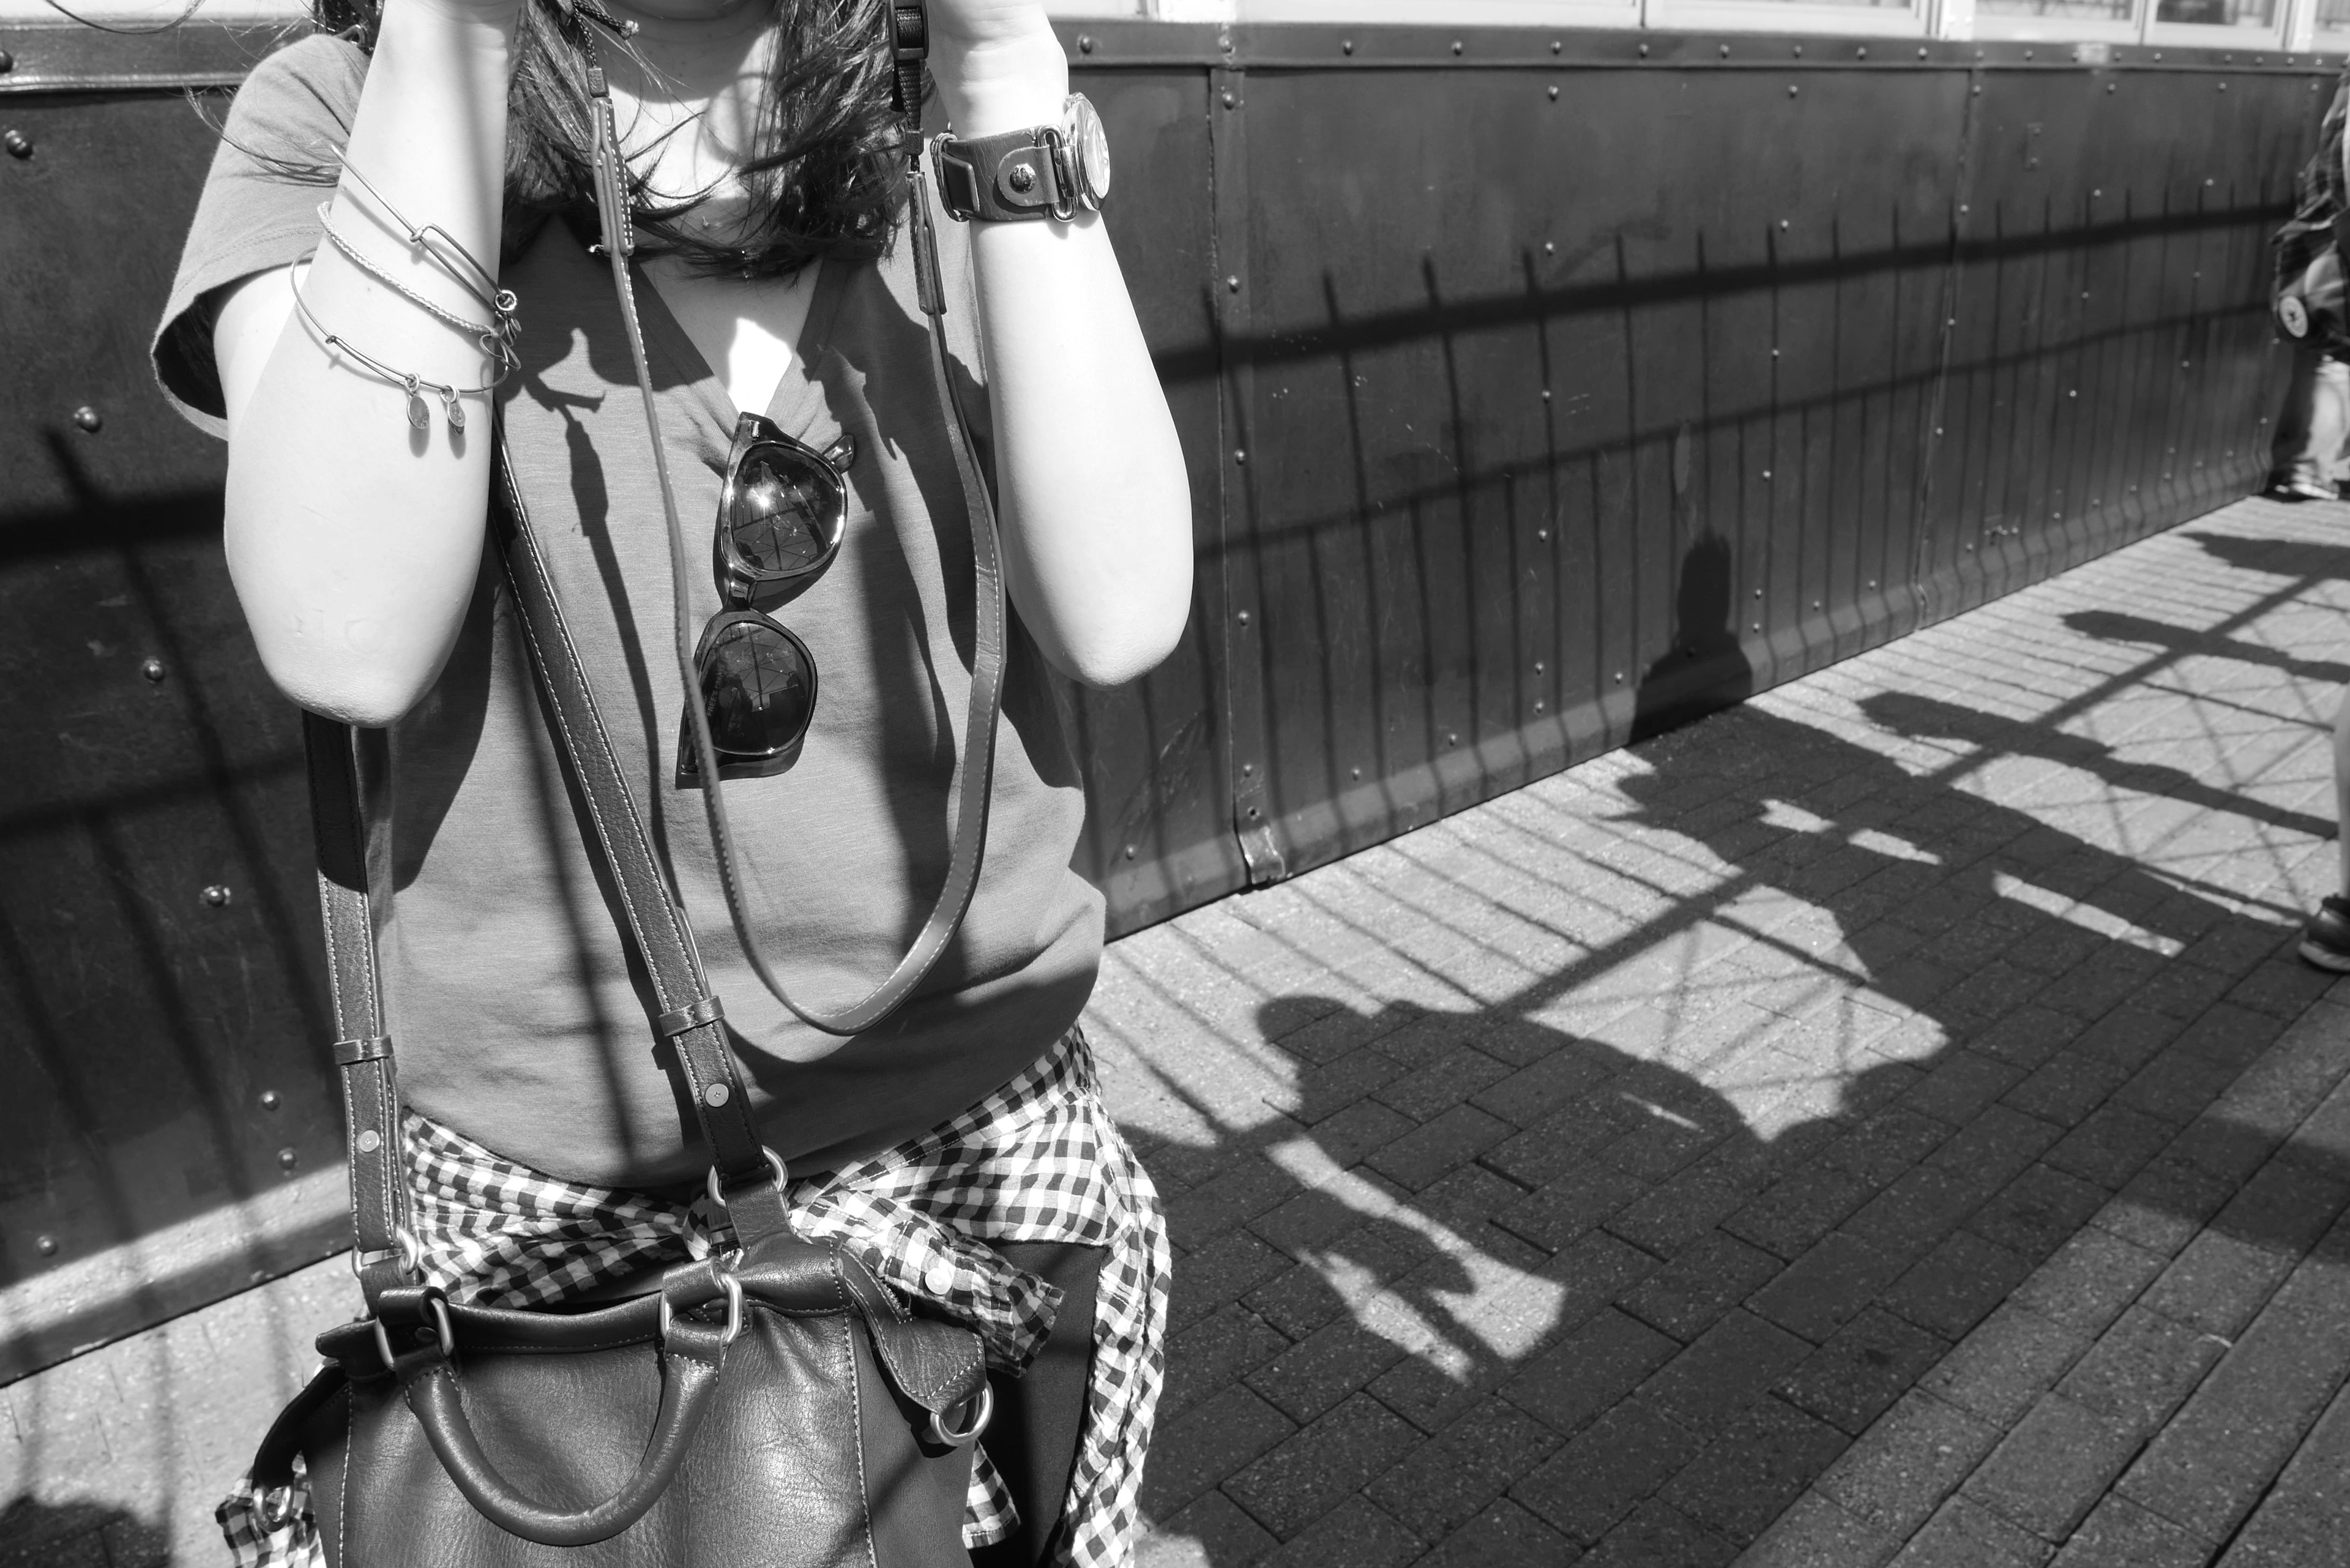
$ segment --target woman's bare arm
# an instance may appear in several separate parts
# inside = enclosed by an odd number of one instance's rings
[[[1192,556],[1189,485],[1171,418],[1099,213],[1083,213],[1073,222],[976,223],[972,237],[993,409],[1009,587],[1026,627],[1055,666],[1088,684],[1112,685],[1134,679],[1163,659],[1180,636],[1190,609]],[[958,134],[973,137],[1059,120],[1068,82],[1066,59],[1035,0],[932,0],[933,76]]]
[[[480,565],[492,446],[489,398],[465,398],[466,430],[452,433],[431,393],[427,428],[411,427],[404,391],[336,357],[296,315],[286,268],[232,286],[213,332],[230,430],[224,538],[230,573],[265,665],[276,684],[300,706],[363,725],[389,725],[432,688],[456,637]],[[349,161],[411,223],[438,225],[493,270],[497,264],[508,65],[518,7],[514,0],[390,0],[347,150]],[[322,244],[300,285],[317,323],[386,365],[460,388],[484,380],[481,347]],[[450,275],[418,254],[347,175],[329,210],[337,229],[407,286],[469,321],[485,312]]]

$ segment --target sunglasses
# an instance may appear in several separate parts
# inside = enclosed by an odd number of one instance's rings
[[[796,763],[814,715],[819,684],[815,659],[803,640],[753,603],[762,597],[776,607],[811,585],[838,555],[847,517],[847,493],[843,472],[856,462],[854,439],[845,434],[824,452],[798,441],[760,414],[743,413],[739,418],[727,463],[713,538],[713,567],[723,607],[705,626],[693,659],[696,677],[722,779],[764,777],[782,774]],[[681,718],[675,783],[683,789],[702,784],[688,715]]]

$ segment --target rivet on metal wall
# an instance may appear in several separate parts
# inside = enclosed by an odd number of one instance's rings
[[[2223,92],[2227,90],[2229,85],[2224,81],[2217,83],[2217,90]]]
[[[2106,84],[2106,89],[2108,94],[2112,94],[2116,91],[2116,84],[2110,82]]]
[[[1354,51],[1355,46],[1352,38],[1343,39],[1341,44],[1342,53],[1350,56]]]
[[[1357,766],[1350,769],[1351,780],[1359,781],[1362,775],[1361,769]]]
[[[1240,278],[1236,275],[1229,275],[1226,281],[1228,291],[1236,293],[1240,291],[1242,286]]]
[[[1645,58],[1649,56],[1649,46],[1644,42],[1638,46],[1638,52],[1639,57]],[[2316,84],[2313,84],[2314,91]]]
[[[1095,40],[1089,36],[1081,36],[1079,39],[1079,47],[1082,53],[1091,54],[1095,47]]]
[[[1453,55],[1458,56],[1462,54],[1464,46],[1461,40],[1457,39],[1452,41],[1451,50]]]
[[[298,1162],[298,1154],[293,1147],[281,1147],[277,1152],[276,1160],[283,1169],[292,1170]]]
[[[2163,56],[2161,52],[2158,50],[2153,53],[2152,59],[2155,63],[2159,63],[2163,60]]]
[[[1550,530],[1545,527],[1537,530],[1537,542],[1547,542],[1550,537]]]
[[[1457,732],[1448,732],[1445,742],[1449,745],[1455,745],[1459,744]]]
[[[2022,58],[2028,61],[2033,58],[2033,51],[2028,47],[2022,51]]]
[[[1790,232],[1791,221],[1783,218],[1778,221],[1778,227],[1781,233]]]
[[[1758,633],[1762,631],[1762,624],[1760,620],[1751,623],[1752,631]]]
[[[1555,243],[1545,241],[1543,247],[1544,253],[1547,255],[1555,254]]]
[[[1866,45],[1856,47],[1856,58],[1864,60],[1868,57],[1868,52]]]
[[[1766,470],[1762,471],[1762,477],[1763,481],[1768,482],[1773,478],[1772,470]]]
[[[1548,99],[1552,101],[1556,101],[1559,96],[1559,88],[1554,84],[1547,88]]]
[[[150,658],[141,662],[140,672],[148,681],[160,683],[165,679],[166,670],[161,659]]]
[[[1538,676],[1545,673],[1546,666],[1544,662],[1537,660],[1534,666],[1534,672]]]
[[[1222,106],[1230,109],[1236,106],[1236,95],[1232,91],[1226,88],[1221,95]]]
[[[1615,683],[1619,684],[1623,683],[1625,680],[1625,672],[1618,670],[1614,672],[1613,679]]]
[[[1980,96],[1981,89],[1981,85],[1979,83],[1971,86],[1970,90],[1970,96]]]
[[[1250,777],[1253,775],[1253,763],[1243,763],[1241,768],[1241,773],[1243,777]]]
[[[38,1253],[43,1256],[52,1256],[58,1251],[58,1244],[55,1237],[45,1233],[37,1236],[36,1240],[36,1247]]]
[[[82,405],[75,410],[72,418],[76,426],[86,432],[96,433],[103,428],[103,416],[91,405]]]
[[[1719,57],[1724,58],[1730,57],[1731,48],[1728,44],[1723,44],[1719,47]]]
[[[1561,55],[1563,49],[1563,41],[1555,38],[1551,42],[1550,49],[1554,56]]]
[[[207,905],[217,908],[228,906],[232,902],[233,895],[231,889],[224,884],[206,885],[202,893],[203,899]]]
[[[1799,96],[1799,87],[1791,83],[1787,88],[1787,97],[1794,98]]]
[[[1877,588],[1878,585],[1877,579],[1868,579],[1866,585],[1869,588],[1873,589]]]
[[[1917,52],[1917,57],[1921,60],[1928,59],[1929,51],[1926,47],[1920,46]]]
[[[33,153],[33,143],[20,131],[13,128],[0,134],[0,142],[11,156],[20,160],[29,159]]]
[[[1554,396],[1550,389],[1543,389],[1540,394],[1541,400],[1545,403],[1552,401]]]
[[[13,69],[14,60],[13,55],[5,49],[0,49],[0,74],[4,74]]]
[[[265,1090],[258,1096],[258,1104],[265,1110],[276,1110],[281,1103],[279,1095],[274,1090]]]
[[[1251,613],[1244,608],[1236,612],[1236,619],[1239,625],[1245,627],[1250,624]]]
[[[1246,462],[1247,454],[1244,449],[1235,449],[1233,454],[1233,460],[1236,464],[1243,464]]]
[[[1132,845],[1128,845],[1124,846],[1124,857],[1129,860],[1135,859],[1137,853],[1137,847]]]

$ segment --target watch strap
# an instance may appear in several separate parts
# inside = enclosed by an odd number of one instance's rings
[[[1012,221],[1072,217],[1078,202],[1076,192],[1063,177],[1066,161],[1057,129],[1025,128],[986,137],[962,140],[942,135],[934,140],[933,157],[942,204],[950,215],[961,221]]]

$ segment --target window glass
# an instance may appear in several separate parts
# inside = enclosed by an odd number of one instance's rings
[[[2137,0],[1976,0],[1977,14],[2104,23],[2129,21]],[[2341,0],[2342,5],[2350,5],[2350,0]]]
[[[2157,0],[2155,20],[2158,23],[2270,28],[2274,23],[2276,0]]]

